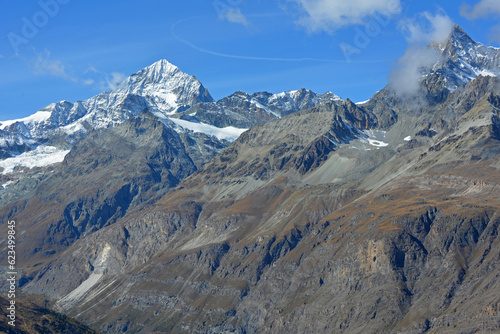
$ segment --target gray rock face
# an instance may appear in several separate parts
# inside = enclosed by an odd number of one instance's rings
[[[243,92],[237,92],[216,102],[208,103],[200,103],[189,109],[179,117],[182,119],[202,122],[215,125],[219,127],[232,126],[243,128],[249,128],[255,125],[263,124],[271,120],[274,120],[298,111],[333,102],[338,103],[343,102],[339,97],[330,92],[320,95],[309,90],[301,89],[296,91],[288,91],[278,94],[273,94],[266,92],[255,93],[251,95]]]
[[[162,115],[166,115],[184,110],[197,103],[214,101],[209,93],[196,78],[182,72],[175,66],[164,60],[160,60],[152,65],[130,76],[115,88],[84,101],[79,101],[74,104],[66,101],[50,104],[33,115],[24,119],[0,123],[0,147],[15,154],[12,146],[25,144],[29,147],[35,147],[43,142],[61,147],[70,147],[89,132],[94,129],[110,127],[121,123],[145,110],[152,110]]]
[[[465,84],[478,75],[498,75],[500,72],[500,50],[497,48],[489,47],[474,41],[457,25],[455,25],[449,39],[444,44],[434,45],[441,54],[442,60],[433,67],[433,71],[443,74],[446,79],[446,85],[451,91]]]
[[[51,256],[79,239],[115,222],[124,216],[128,210],[160,196],[170,189],[175,187],[185,178],[224,148],[225,144],[212,137],[177,132],[150,113],[143,113],[119,126],[109,129],[95,131],[76,144],[60,166],[53,169],[51,173],[21,199],[4,206],[2,213],[8,217],[29,221],[31,225],[42,229],[44,236],[34,235],[29,247],[24,248],[20,258],[31,261],[38,257]]]
[[[365,104],[357,105],[348,100],[327,102],[254,126],[221,152],[225,144],[200,134],[175,131],[168,121],[145,113],[117,127],[92,134],[78,144],[48,179],[41,181],[34,192],[0,212],[3,218],[25,222],[18,247],[24,268],[23,290],[52,298],[60,310],[99,330],[111,333],[171,333],[474,333],[485,327],[499,332],[498,273],[500,266],[500,203],[497,195],[500,188],[500,86],[497,77],[478,76],[450,92],[441,73],[436,72],[421,81],[420,96],[408,100],[385,88]],[[223,103],[252,109],[250,99],[267,98],[265,93],[249,96],[239,92]],[[200,104],[199,112],[209,118],[218,102]],[[246,121],[238,112],[223,110],[226,120]],[[188,110],[181,117],[199,117]]]

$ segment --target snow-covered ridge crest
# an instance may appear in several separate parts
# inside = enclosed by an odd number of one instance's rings
[[[432,72],[440,73],[445,76],[447,83],[447,88],[452,91],[480,75],[497,76],[500,74],[500,49],[495,47],[487,46],[473,40],[458,25],[454,25],[453,29],[447,41],[442,43],[434,43],[430,46],[435,48],[441,56],[441,60],[433,66]]]
[[[119,95],[131,95],[142,96],[155,108],[166,114],[172,114],[185,109],[199,102],[212,102],[213,99],[208,92],[196,78],[183,72],[176,66],[163,59],[153,64],[130,76],[125,80],[119,84],[113,93]]]
[[[269,113],[274,115],[279,118],[288,114],[322,104],[325,104],[329,102],[342,102],[342,99],[338,96],[331,92],[327,92],[323,94],[319,94],[312,91],[302,88],[298,90],[289,90],[279,93],[274,94],[266,92],[259,92],[251,95],[245,94],[244,98],[257,107],[264,110]]]
[[[79,140],[95,129],[113,127],[147,110],[163,120],[169,120],[172,115],[186,111],[195,106],[218,108],[232,112],[231,117],[240,114],[251,119],[261,117],[256,113],[251,112],[260,109],[276,119],[293,112],[331,101],[342,101],[339,97],[330,92],[320,95],[309,90],[302,89],[275,94],[263,92],[250,95],[242,92],[240,97],[236,93],[231,96],[215,102],[207,90],[196,77],[187,74],[166,60],[160,60],[128,77],[111,90],[103,92],[89,99],[73,103],[65,101],[50,104],[32,115],[21,119],[0,122],[0,153],[4,159],[19,156],[18,160],[10,160],[11,164],[22,165],[27,159],[31,162],[37,158],[32,155],[20,155],[20,153],[32,150],[33,154],[37,153],[37,147],[53,147],[58,150],[56,162],[65,157],[61,152],[66,152]],[[164,122],[165,126],[170,126],[177,131],[194,132],[202,132],[221,140],[233,141],[251,125],[240,124],[236,127],[216,124],[216,120],[200,121],[193,119],[179,120]]]
[[[50,104],[32,115],[21,119],[0,122],[0,142],[3,147],[17,145],[35,140],[46,139],[61,131],[71,136],[71,129],[92,129],[114,126],[147,109],[151,109],[166,115],[172,114],[200,102],[209,102],[214,101],[209,93],[195,77],[184,73],[177,67],[165,60],[161,60],[132,75],[118,85],[115,89],[101,93],[87,100],[74,103],[63,101]]]
[[[18,119],[0,122],[0,154],[4,157],[18,157],[15,165],[39,166],[31,162],[37,158],[32,155],[27,156],[19,154],[28,150],[34,150],[32,154],[38,153],[37,148],[43,143],[64,152],[71,148],[77,141],[86,136],[90,130],[115,126],[146,110],[149,110],[161,115],[167,116],[189,108],[197,103],[214,101],[209,93],[195,77],[184,73],[177,67],[165,60],[160,60],[130,76],[113,89],[99,94],[89,99],[73,103],[65,101],[50,104],[30,116]],[[55,162],[62,160],[59,155]],[[22,164],[28,160],[29,164]]]

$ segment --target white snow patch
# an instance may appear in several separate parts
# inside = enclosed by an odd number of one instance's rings
[[[13,183],[15,182],[13,181],[9,181],[5,183],[1,186],[4,188],[4,189]]]
[[[413,138],[410,136],[408,136],[404,138],[404,141],[409,141]]]
[[[378,148],[383,147],[387,147],[389,144],[385,142],[386,138],[386,131],[380,130],[364,130],[363,133],[364,133],[366,137],[361,139],[361,141],[367,141],[369,144]]]
[[[368,139],[369,143],[373,146],[380,147],[385,147],[389,145],[390,144],[381,141],[369,138]]]
[[[45,121],[50,118],[51,112],[49,111],[39,111],[34,114],[24,118],[12,120],[3,121],[0,125],[0,129],[3,130],[8,126],[9,126],[17,122],[21,122],[25,124],[27,124],[40,123]]]
[[[251,99],[250,102],[251,103],[255,105],[256,107],[261,109],[265,111],[266,113],[271,114],[272,114],[278,118],[281,118],[281,116],[277,113],[271,110],[267,107],[263,105],[254,99]]]
[[[178,105],[177,102],[177,96],[171,92],[164,92],[163,96],[162,96],[166,103],[174,107],[175,107]]]
[[[179,126],[186,129],[196,132],[203,133],[217,137],[220,140],[225,139],[230,141],[234,141],[244,132],[249,129],[243,129],[230,126],[222,128],[207,124],[203,123],[196,123],[174,118],[170,118],[170,120]]]
[[[4,167],[3,174],[12,173],[15,167],[20,166],[31,168],[38,167],[42,167],[58,163],[63,161],[65,156],[69,153],[69,150],[61,150],[55,147],[51,146],[44,146],[42,145],[31,151],[23,153],[19,155],[0,161],[0,167]]]
[[[476,72],[477,75],[487,76],[494,77],[498,76],[494,73],[485,69],[481,69],[481,70]]]
[[[63,131],[68,134],[72,134],[81,131],[85,131],[85,129],[82,123],[80,122],[75,122],[73,123],[62,127]]]
[[[358,102],[354,103],[357,105],[361,105],[365,104],[371,100],[369,99],[364,101]]]

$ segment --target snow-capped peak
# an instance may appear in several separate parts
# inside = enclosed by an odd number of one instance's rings
[[[213,100],[208,92],[196,78],[181,71],[178,67],[163,59],[147,67],[132,75],[122,82],[118,86],[112,93],[116,94],[144,96],[153,107],[166,114],[172,114],[176,112],[184,110],[199,102],[212,102]]]
[[[87,100],[74,103],[63,101],[50,104],[30,116],[24,118],[0,122],[0,147],[17,147],[21,145],[28,145],[34,149],[39,141],[62,135],[66,137],[66,141],[70,146],[87,132],[89,128],[102,128],[117,125],[145,110],[151,110],[166,116],[187,109],[200,102],[212,102],[213,100],[209,93],[195,77],[182,72],[178,67],[165,60],[160,60],[130,76],[119,84],[115,89],[101,93]]]
[[[498,75],[500,72],[500,49],[487,46],[475,41],[462,29],[457,25],[454,26],[448,40],[442,43],[435,43],[431,44],[440,54],[442,60],[435,65],[432,70],[445,76],[448,88],[453,90],[480,75]]]
[[[115,126],[147,110],[161,119],[168,120],[175,114],[185,111],[196,105],[198,109],[208,108],[206,112],[222,110],[229,113],[231,120],[228,124],[224,125],[209,117],[204,121],[192,121],[192,119],[177,119],[165,123],[179,131],[203,132],[221,139],[234,140],[248,127],[261,122],[286,115],[290,113],[332,101],[342,100],[331,92],[320,95],[309,90],[302,89],[273,94],[265,92],[250,94],[238,92],[216,103],[197,78],[181,71],[178,67],[163,59],[131,75],[109,91],[103,92],[87,100],[74,103],[63,101],[51,104],[41,109],[37,113],[22,119],[0,122],[0,147],[7,156],[17,155],[22,151],[34,150],[35,154],[42,154],[35,150],[42,145],[52,145],[63,153],[80,139],[86,136],[89,130]],[[233,121],[237,123],[238,128],[231,127]]]
[[[136,86],[140,86],[145,80],[150,84],[160,84],[164,83],[169,80],[177,74],[184,74],[185,77],[189,77],[188,75],[181,72],[178,67],[172,64],[166,60],[162,59],[143,69],[133,74],[119,84],[116,90],[127,89]]]
[[[313,107],[320,104],[324,104],[330,102],[342,102],[341,98],[331,92],[327,92],[321,95],[312,91],[302,88],[298,90],[290,90],[275,94],[271,94],[266,92],[255,93],[250,96],[251,103],[262,109],[263,109],[279,117],[301,110]]]

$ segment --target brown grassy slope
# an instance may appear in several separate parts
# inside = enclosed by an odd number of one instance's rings
[[[40,306],[35,303],[26,300],[18,299],[15,300],[16,311],[15,328],[7,323],[11,320],[6,316],[7,308],[10,304],[10,299],[6,299],[4,296],[0,296],[0,333],[13,334],[91,334],[99,333],[69,317]]]

